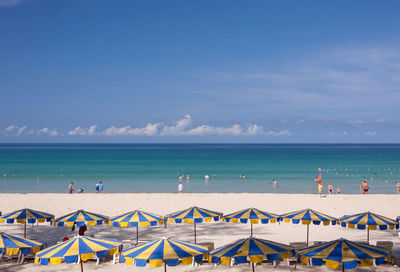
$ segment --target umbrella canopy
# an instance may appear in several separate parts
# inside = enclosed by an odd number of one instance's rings
[[[185,223],[192,223],[193,221],[194,229],[194,240],[196,244],[196,223],[202,223],[203,221],[207,222],[211,222],[212,220],[217,221],[222,218],[223,214],[222,213],[209,210],[194,206],[190,208],[170,214],[165,216],[165,220],[166,220],[170,223],[182,223],[182,221]]]
[[[9,255],[16,255],[20,253],[24,255],[33,253],[33,254],[39,251],[42,245],[43,244],[38,242],[17,236],[4,233],[5,232],[0,232],[0,255],[4,254]]]
[[[108,217],[90,212],[82,210],[78,210],[78,211],[71,213],[55,219],[53,222],[54,227],[55,226],[62,226],[67,225],[65,226],[71,227],[75,225],[75,224],[80,227],[85,225],[86,224],[90,226],[97,225],[101,225],[104,221],[104,223],[108,223]]]
[[[380,230],[384,230],[389,229],[393,230],[395,228],[399,229],[399,223],[392,219],[379,215],[370,212],[361,213],[352,215],[347,215],[340,218],[339,221],[342,227],[355,228],[356,224],[358,229],[363,230],[367,228],[367,239],[369,242],[369,230],[375,230],[379,227]]]
[[[200,263],[203,258],[203,254],[208,251],[208,248],[206,247],[191,243],[170,239],[162,238],[164,239],[157,240],[128,249],[124,250],[122,253],[121,261],[128,265],[132,265],[134,260],[137,267],[144,267],[148,260],[151,267],[157,267],[162,266],[163,261],[166,270],[166,265],[171,266],[175,266],[179,264],[179,259],[185,265],[192,264],[192,257],[194,257],[196,262]]]
[[[384,257],[390,253],[386,249],[379,247],[361,243],[352,242],[342,238],[340,239],[315,245],[298,250],[298,253],[303,263],[308,264],[310,256],[312,259],[312,265],[316,265],[318,266],[322,265],[324,260],[325,260],[327,268],[337,269],[339,263],[343,263],[342,270],[347,269],[351,269],[357,266],[357,261],[361,261],[361,266],[371,266],[373,263],[373,259],[376,259],[376,264],[382,264],[384,261]]]
[[[242,239],[229,244],[218,248],[212,251],[210,254],[213,263],[230,264],[231,258],[234,258],[236,264],[245,263],[247,262],[247,258],[248,256],[253,264],[262,262],[265,256],[268,260],[272,261],[276,261],[280,258],[285,259],[292,257],[290,256],[295,256],[295,250],[293,247],[279,243],[267,240],[254,238],[253,236],[248,238]],[[253,269],[254,271],[254,264]]]
[[[33,223],[40,222],[38,223],[46,222],[50,222],[54,219],[54,215],[47,213],[30,209],[25,208],[0,216],[0,223],[19,223],[24,224],[24,237],[26,237],[26,223]]]
[[[75,263],[81,260],[81,270],[83,271],[82,261],[85,261],[94,257],[94,253],[99,258],[104,258],[108,254],[113,255],[117,253],[121,250],[122,246],[122,242],[121,241],[105,239],[100,239],[83,236],[76,236],[74,238],[45,249],[37,253],[35,259],[36,264],[46,265],[50,262],[51,264],[56,265],[61,263],[63,259],[67,263]]]
[[[251,224],[251,237],[253,234],[253,224],[256,224],[260,222],[263,224],[271,223],[275,223],[279,217],[279,215],[272,213],[265,212],[255,208],[248,208],[250,209],[245,209],[240,211],[229,214],[224,216],[224,220],[227,222],[238,223],[238,222],[243,223],[247,223],[249,220]]]
[[[141,210],[137,210],[129,212],[128,212],[121,215],[117,216],[114,217],[109,220],[109,224],[110,226],[114,226],[125,227],[132,226],[137,228],[137,241],[138,243],[138,238],[139,226],[143,227],[146,226],[154,226],[158,224],[163,224],[164,220],[161,216],[146,212],[140,211]]]
[[[309,226],[311,222],[315,225],[320,225],[321,221],[322,222],[324,226],[331,224],[332,225],[336,225],[338,221],[338,219],[330,216],[311,209],[305,209],[301,210],[280,215],[279,221],[283,221],[289,223],[291,219],[293,224],[298,224],[301,220],[302,224],[307,225],[307,244],[308,246],[309,238]]]

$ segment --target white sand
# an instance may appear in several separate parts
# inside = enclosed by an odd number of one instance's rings
[[[335,217],[366,211],[374,212],[395,219],[400,213],[400,195],[330,195],[322,199],[317,195],[293,194],[117,194],[0,194],[0,208],[3,214],[25,207],[52,213],[57,217],[79,209],[83,209],[109,216],[114,216],[131,210],[138,209],[163,215],[195,205],[227,214],[244,208],[253,207],[266,211],[280,214],[305,208],[311,208]],[[250,232],[250,224],[215,222],[197,224],[197,242],[207,242],[212,241],[218,247],[235,240],[249,236]],[[306,241],[306,226],[301,224],[295,225],[291,223],[254,224],[254,236],[283,243],[299,241]],[[193,224],[168,224],[168,229],[161,226],[140,228],[140,240],[153,240],[165,236],[182,240],[193,241]],[[366,230],[356,230],[334,226],[318,226],[310,225],[310,241],[327,241],[336,239],[341,237],[353,240],[366,240]],[[66,236],[73,237],[69,227],[52,227],[47,224],[41,224],[37,226],[29,226],[27,230],[29,238],[49,243],[61,240]],[[136,239],[136,228],[122,228],[103,226],[89,227],[86,235],[116,239]],[[45,267],[32,264],[20,265],[0,265],[0,271],[64,271],[72,269],[78,271],[79,267],[72,265],[49,266]],[[104,264],[96,266],[92,263],[86,263],[85,267],[87,271],[142,271],[146,270],[161,271],[161,268],[137,268],[133,266]],[[374,244],[379,240],[386,240],[395,242],[394,248],[400,247],[400,239],[395,231],[378,231],[370,231],[370,243]],[[216,268],[211,265],[205,265],[196,268],[181,266],[174,268],[169,268],[168,271],[220,271],[228,268],[223,266]],[[0,230],[15,234],[23,234],[22,224],[0,224]],[[301,265],[296,271],[328,271],[326,267],[310,268]],[[284,264],[277,270],[270,265],[263,265],[258,270],[269,268],[274,271],[291,271]],[[249,266],[238,266],[230,269],[231,272],[242,271],[249,271]],[[375,271],[390,271],[395,268],[388,265],[378,267]],[[352,271],[370,271],[365,268],[359,268]]]

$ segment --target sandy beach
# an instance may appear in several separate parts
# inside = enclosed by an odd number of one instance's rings
[[[365,211],[369,211],[395,219],[399,215],[400,195],[329,195],[322,198],[318,195],[296,194],[149,194],[142,193],[136,194],[57,194],[1,194],[0,201],[0,208],[3,214],[26,207],[55,214],[56,218],[79,209],[83,209],[109,216],[115,216],[131,210],[138,209],[162,215],[187,208],[194,205],[213,210],[222,212],[226,214],[246,208],[253,207],[266,211],[280,214],[305,208],[311,208],[335,217],[352,214]],[[250,224],[218,222],[197,224],[197,242],[213,242],[218,247],[230,242],[250,235]],[[254,224],[254,236],[283,243],[306,241],[306,227],[301,224],[295,225],[291,223]],[[160,226],[140,228],[140,240],[152,240],[163,237],[177,238],[181,240],[193,241],[193,224],[168,224],[167,228]],[[318,226],[310,225],[310,241],[330,241],[341,237],[353,240],[366,240],[366,231],[343,228],[339,226]],[[66,236],[72,237],[74,235],[69,227],[52,227],[47,223],[27,227],[27,234],[29,238],[51,244],[61,240]],[[114,239],[136,239],[136,228],[125,228],[104,226],[90,226],[85,234]],[[80,270],[72,265],[48,266],[46,267],[32,264],[16,265],[0,265],[0,271],[64,271],[72,269]],[[113,265],[109,263],[96,266],[92,263],[87,263],[86,268],[90,271],[142,271],[147,270],[158,271],[162,268],[138,268],[121,264]],[[374,244],[378,241],[394,241],[394,248],[400,247],[400,240],[397,231],[370,231],[370,243]],[[203,265],[196,268],[189,266],[179,266],[167,270],[174,271],[218,271],[228,268],[224,266]],[[0,224],[0,230],[14,234],[23,235],[23,227],[19,224]],[[296,271],[329,271],[324,267],[312,268],[301,265]],[[263,270],[268,268],[275,271],[291,271],[283,262],[277,270],[270,265],[262,265]],[[397,268],[384,264],[373,271],[389,271]],[[236,266],[229,271],[247,271],[249,266]],[[370,271],[366,268],[358,268],[354,271]]]

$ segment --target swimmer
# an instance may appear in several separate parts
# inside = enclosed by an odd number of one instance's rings
[[[188,181],[190,180],[190,176],[188,174],[186,177],[187,182]]]
[[[207,174],[204,176],[205,180],[208,180],[209,179],[209,175]]]
[[[275,189],[277,186],[277,181],[274,179],[273,178],[272,185]]]
[[[337,187],[337,194],[341,194],[341,190],[340,187]]]
[[[396,186],[397,192],[397,194],[400,194],[400,182],[398,182]]]

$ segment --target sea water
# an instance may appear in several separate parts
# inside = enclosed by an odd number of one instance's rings
[[[70,182],[74,183],[75,190],[81,187],[86,192],[95,192],[95,186],[100,180],[104,185],[104,191],[108,193],[125,192],[177,192],[178,176],[184,174],[182,181],[184,192],[197,193],[211,192],[238,193],[242,192],[259,193],[317,193],[317,188],[313,178],[318,175],[318,167],[322,170],[322,179],[325,193],[328,184],[332,184],[335,191],[338,186],[343,193],[360,193],[360,181],[367,180],[371,188],[370,193],[395,193],[396,182],[400,182],[400,145],[390,144],[0,144],[0,192],[67,192]],[[276,189],[271,186],[273,178],[279,183]],[[204,178],[206,174],[210,176],[208,180]],[[188,174],[190,179],[185,179]]]

